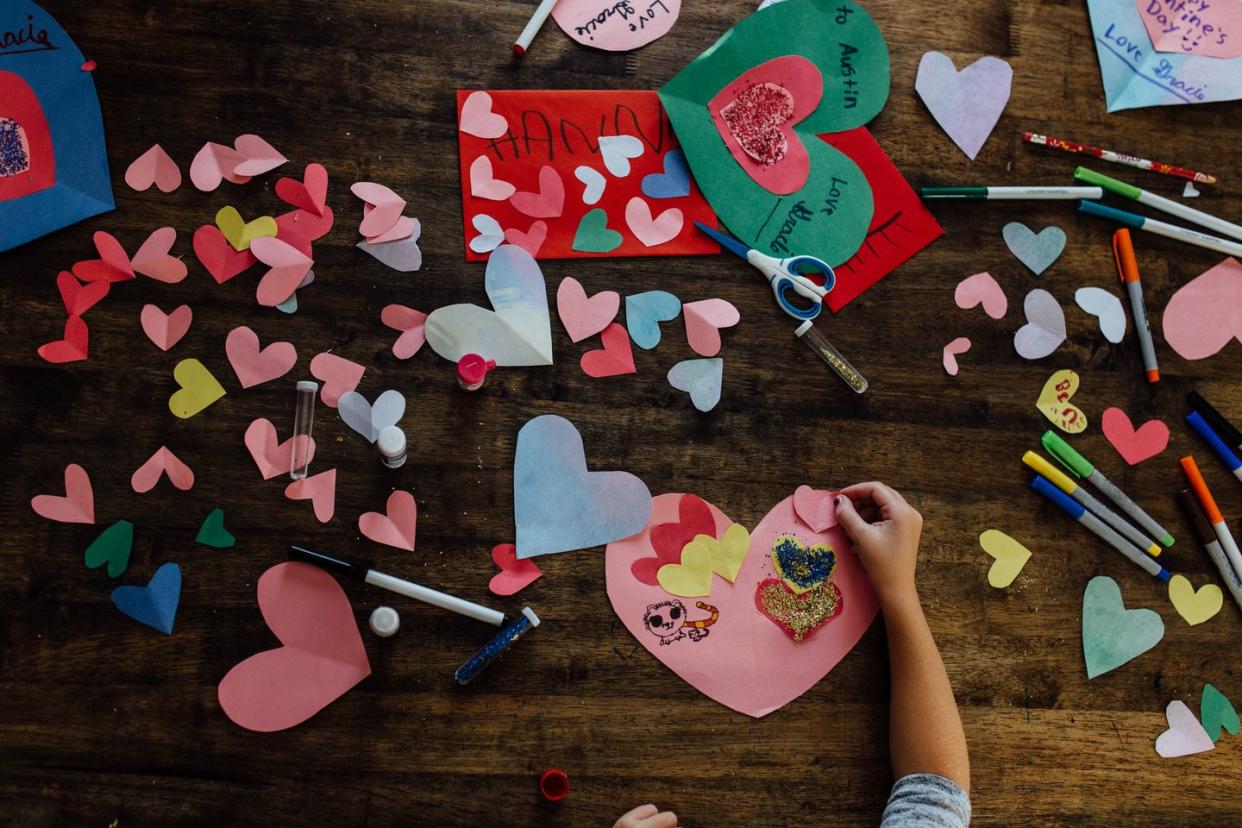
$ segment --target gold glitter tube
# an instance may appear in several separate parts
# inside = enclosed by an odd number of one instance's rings
[[[813,325],[811,320],[806,320],[794,332],[814,352],[854,391],[861,394],[867,390],[868,382]]]

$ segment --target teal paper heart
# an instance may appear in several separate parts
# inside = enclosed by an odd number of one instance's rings
[[[572,245],[572,249],[580,252],[603,253],[608,253],[614,250],[622,244],[623,239],[621,233],[607,228],[607,212],[601,208],[595,208],[584,214],[576,231]]]
[[[1164,624],[1157,612],[1147,609],[1125,610],[1119,585],[1108,576],[1096,576],[1088,584],[1083,596],[1082,639],[1088,679],[1093,678],[1113,670],[1151,649],[1163,638]]]
[[[1203,727],[1214,743],[1220,739],[1222,727],[1231,734],[1237,735],[1242,727],[1238,714],[1229,699],[1210,683],[1204,685],[1202,692],[1200,710],[1200,718]]]
[[[121,520],[104,530],[85,550],[84,559],[87,568],[95,569],[106,563],[108,575],[114,578],[123,574],[128,565],[133,543],[133,524],[128,521]]]
[[[629,296],[625,300],[627,329],[634,343],[645,350],[651,350],[659,344],[661,337],[660,322],[665,322],[677,318],[681,311],[681,301],[674,295],[666,291],[655,290]]]

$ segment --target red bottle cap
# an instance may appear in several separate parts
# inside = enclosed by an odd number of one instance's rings
[[[465,386],[474,386],[482,382],[489,371],[496,367],[495,360],[486,360],[478,354],[465,354],[457,364],[457,373],[459,381]]]
[[[548,769],[541,774],[539,785],[541,794],[549,801],[561,801],[569,794],[569,782],[567,774],[563,771],[558,769]]]

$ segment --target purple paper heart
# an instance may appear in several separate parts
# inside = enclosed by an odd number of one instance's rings
[[[1013,71],[1009,64],[997,57],[983,57],[958,72],[951,58],[933,50],[922,55],[914,88],[940,126],[971,160],[975,158],[998,121],[1010,96]]]

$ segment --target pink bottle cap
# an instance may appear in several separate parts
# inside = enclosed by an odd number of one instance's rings
[[[539,782],[540,791],[544,798],[550,801],[561,801],[569,794],[569,780],[567,774],[559,769],[550,769],[543,772]]]
[[[466,354],[459,361],[457,365],[457,374],[459,382],[466,388],[474,388],[481,384],[489,371],[495,368],[496,364],[494,360],[486,360],[478,354]]]

